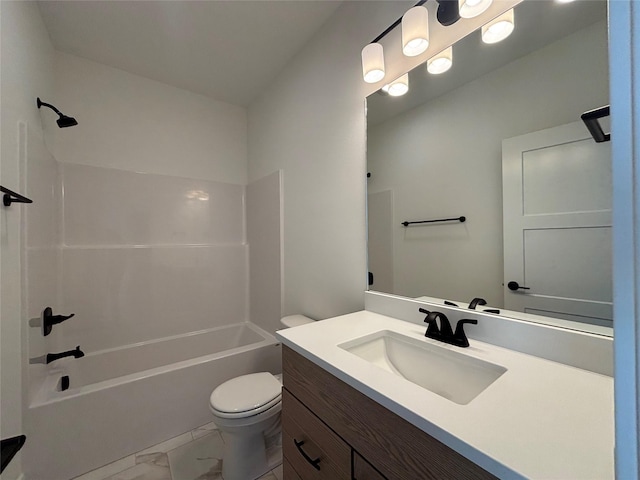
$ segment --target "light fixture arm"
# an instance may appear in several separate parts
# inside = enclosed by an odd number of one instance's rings
[[[454,24],[460,19],[458,7],[458,0],[435,0],[438,4],[437,14],[437,18],[440,24],[444,26],[449,26]],[[369,43],[376,43],[387,35],[401,23],[403,17],[400,17],[379,35]],[[420,0],[413,6],[422,6],[429,0]]]
[[[383,38],[387,35],[401,23],[402,19],[402,17],[400,17],[385,30],[373,40],[369,43],[377,43]],[[424,5],[427,1],[428,0],[420,0],[413,6],[420,6]]]

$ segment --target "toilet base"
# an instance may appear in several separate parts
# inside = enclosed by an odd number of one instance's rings
[[[272,470],[282,463],[282,451],[281,442],[266,439],[269,448],[265,448],[265,435],[256,435],[249,438],[245,435],[235,435],[231,432],[221,432],[225,443],[224,447],[222,467],[222,475],[225,480],[252,480],[258,478]]]

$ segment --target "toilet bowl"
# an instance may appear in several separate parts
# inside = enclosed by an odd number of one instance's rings
[[[224,441],[222,468],[222,475],[225,480],[251,480],[259,477],[280,463],[269,464],[265,440],[280,434],[281,393],[282,387],[280,375],[274,375],[268,372],[260,372],[233,378],[216,387],[211,394],[209,406],[214,418],[214,422],[222,434]],[[287,327],[313,322],[310,318],[298,314],[281,319],[282,324]]]

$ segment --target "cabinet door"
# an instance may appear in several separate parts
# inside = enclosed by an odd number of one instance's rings
[[[351,479],[351,448],[337,435],[285,389],[283,389],[283,407],[282,412],[283,440],[283,452],[285,459],[293,468],[302,480],[338,480],[342,479],[347,480]]]
[[[353,451],[353,471],[352,480],[387,480],[386,478],[357,453],[358,452]]]
[[[283,460],[283,471],[284,479],[289,480],[302,480],[295,470],[291,465],[285,457]]]

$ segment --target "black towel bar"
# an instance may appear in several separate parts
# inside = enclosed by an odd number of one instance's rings
[[[33,203],[33,201],[15,192],[4,187],[0,186],[0,191],[4,193],[3,198],[3,204],[6,206],[10,206],[12,202],[19,203]]]
[[[402,222],[402,225],[406,227],[413,224],[419,224],[432,223],[441,222],[456,221],[461,222],[461,223],[466,221],[466,217],[465,216],[461,216],[459,217],[449,218],[439,219],[429,220],[419,221],[415,221],[411,222],[407,221]]]

